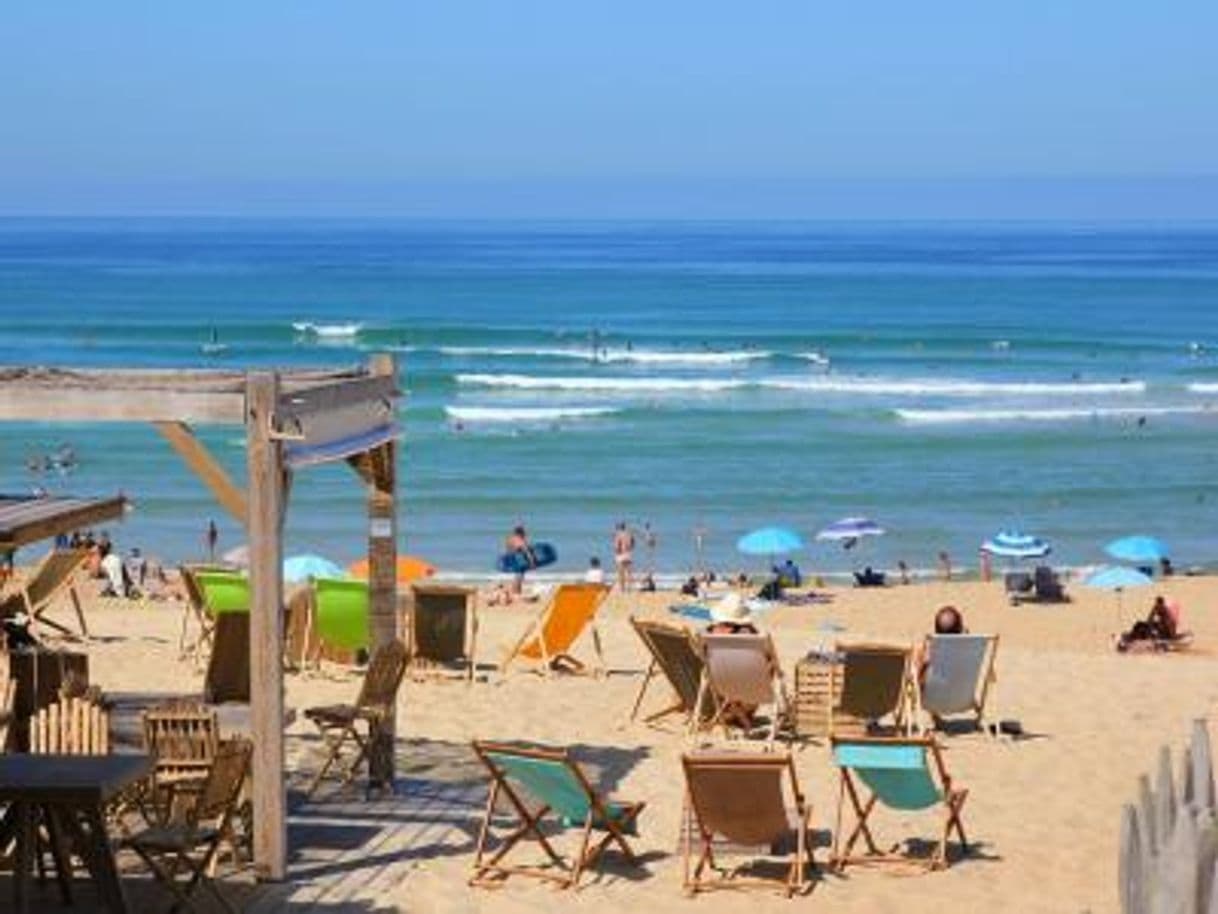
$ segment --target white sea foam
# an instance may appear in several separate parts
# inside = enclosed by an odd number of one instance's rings
[[[322,338],[351,338],[357,336],[364,326],[361,322],[354,322],[327,324],[322,324],[306,321],[292,322],[293,329],[298,333],[308,335],[315,335]]]
[[[771,352],[758,350],[712,351],[696,351],[629,349],[602,349],[595,352],[590,348],[559,348],[442,346],[436,350],[444,355],[459,357],[508,357],[559,358],[591,362],[651,364],[660,365],[720,365],[739,364],[770,357]]]
[[[808,361],[816,365],[826,367],[830,365],[831,361],[829,357],[823,353],[816,351],[810,351],[797,353],[798,357]]]
[[[445,413],[452,420],[475,423],[536,423],[572,419],[592,418],[614,414],[620,410],[612,407],[513,407],[445,406]]]
[[[1218,393],[1218,382],[1194,382],[1187,385],[1188,392],[1203,394],[1211,394]]]
[[[913,425],[926,425],[1031,422],[1062,422],[1083,419],[1107,420],[1112,419],[1130,419],[1155,416],[1210,414],[1210,409],[1206,407],[1173,406],[1151,407],[1079,407],[1063,408],[1025,408],[962,410],[949,409],[935,410],[913,409],[896,409],[895,413],[902,422]]]
[[[549,390],[637,393],[685,392],[690,393],[709,393],[737,389],[747,386],[748,382],[734,379],[703,379],[644,377],[549,377],[513,374],[457,374],[456,379],[458,384],[470,386],[532,390]]]
[[[1146,384],[1142,381],[1116,382],[1027,382],[987,381],[964,379],[903,379],[827,376],[810,378],[802,377],[765,379],[758,382],[760,386],[774,389],[831,393],[875,395],[967,397],[1004,396],[1139,394],[1145,392]]]

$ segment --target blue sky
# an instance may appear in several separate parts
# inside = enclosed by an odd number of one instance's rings
[[[733,215],[830,217],[1013,216],[1218,217],[1218,3],[1103,2],[758,2],[415,2],[26,2],[9,0],[0,25],[0,208],[7,212],[192,212],[486,216]]]

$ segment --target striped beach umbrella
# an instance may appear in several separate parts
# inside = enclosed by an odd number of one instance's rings
[[[1001,531],[983,543],[981,549],[994,556],[1018,559],[1039,558],[1049,554],[1052,548],[1048,542],[1038,537],[1020,531]]]
[[[854,516],[841,519],[823,529],[817,533],[816,538],[823,541],[842,542],[846,548],[850,548],[860,539],[865,537],[882,535],[887,531],[874,521],[865,517]]]

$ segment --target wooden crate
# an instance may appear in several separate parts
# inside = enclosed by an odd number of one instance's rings
[[[797,662],[795,669],[795,693],[793,698],[796,735],[802,738],[827,738],[830,734],[830,722],[832,717],[834,734],[841,736],[855,736],[866,734],[866,721],[847,715],[830,713],[840,700],[842,680],[840,663],[818,658],[805,658]]]

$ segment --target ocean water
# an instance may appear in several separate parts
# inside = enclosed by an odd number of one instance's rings
[[[733,550],[740,534],[768,522],[793,526],[810,539],[803,564],[828,571],[858,564],[931,566],[940,548],[971,565],[983,538],[1011,526],[1048,537],[1061,564],[1097,563],[1107,539],[1134,531],[1160,535],[1183,565],[1218,559],[1218,226],[703,224],[447,224],[0,220],[0,363],[113,366],[347,366],[380,349],[398,352],[404,385],[401,484],[402,547],[454,572],[489,575],[505,529],[518,521],[559,548],[561,569],[580,569],[592,554],[607,558],[614,522],[650,523],[658,535],[655,566],[675,574],[696,563],[694,530],[703,530],[704,562],[724,570],[759,566]],[[242,535],[151,430],[140,426],[0,425],[0,491],[128,492],[137,508],[112,535],[171,560],[199,555],[208,518],[221,524],[221,549],[239,544]],[[300,473],[288,517],[289,548],[350,560],[364,547],[363,495],[345,467]],[[810,540],[817,529],[852,513],[876,518],[890,533],[850,553]],[[210,428],[201,434],[238,475],[244,461],[240,428]],[[77,457],[68,471],[32,467],[66,443]],[[214,332],[220,351],[203,351]]]

